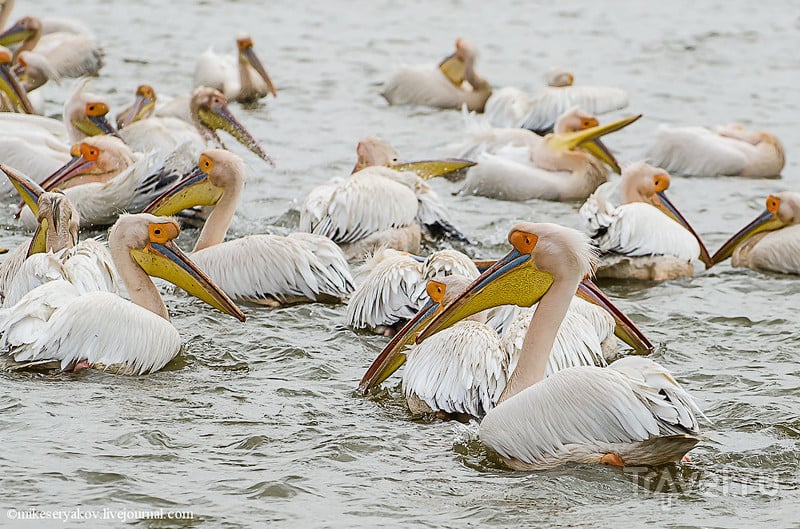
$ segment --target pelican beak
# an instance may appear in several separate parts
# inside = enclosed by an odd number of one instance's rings
[[[147,117],[153,113],[156,103],[156,99],[153,90],[146,91],[142,90],[143,86],[138,88],[135,100],[131,107],[124,112],[117,116],[117,125],[120,130],[134,122]]]
[[[383,382],[406,362],[406,349],[413,344],[417,336],[441,309],[440,303],[430,300],[393,338],[386,346],[370,366],[359,383],[359,390],[366,395],[370,390]]]
[[[180,233],[175,222],[167,222],[150,224],[150,243],[143,249],[131,249],[131,255],[148,275],[162,278],[183,289],[190,294],[204,301],[213,307],[240,320],[245,322],[246,316],[226,294],[194,263],[180,250],[173,240]]]
[[[700,258],[708,270],[714,263],[704,243],[694,229],[667,197],[663,191],[655,193],[657,207],[677,222],[693,235],[698,242],[700,249]]]
[[[441,61],[438,67],[443,74],[451,83],[457,87],[461,86],[465,78],[465,64],[462,59],[459,58],[455,52]]]
[[[45,218],[41,218],[39,222],[30,243],[27,251],[26,258],[38,253],[46,253],[47,249],[46,246],[48,227],[48,220]]]
[[[51,190],[57,186],[77,177],[95,167],[97,158],[97,150],[84,143],[72,145],[71,151],[72,159],[45,179],[40,185],[46,190]]]
[[[197,111],[201,122],[212,130],[223,130],[228,133],[252,152],[274,167],[274,162],[270,156],[266,153],[255,139],[239,121],[231,113],[226,103],[218,107],[208,108],[202,108]]]
[[[447,159],[423,161],[406,162],[389,165],[389,167],[398,171],[409,172],[413,172],[419,177],[426,180],[431,178],[453,174],[476,165],[476,163],[468,160],[452,158]]]
[[[34,114],[35,112],[33,107],[27,96],[27,92],[21,84],[15,74],[9,66],[11,58],[11,55],[4,51],[0,53],[0,89],[7,95],[14,106],[23,110],[29,114]]]
[[[102,135],[106,134],[119,137],[116,130],[107,119],[106,116],[109,110],[107,104],[100,102],[93,102],[86,105],[86,117],[82,120],[73,120],[73,125],[88,136]]]
[[[263,80],[271,94],[275,97],[277,97],[277,91],[271,79],[262,63],[256,54],[253,48],[252,40],[248,38],[246,39],[240,39],[238,42],[240,53],[245,62],[255,70]]]
[[[515,248],[485,271],[457,298],[436,316],[432,320],[417,338],[417,344],[435,333],[451,326],[463,319],[487,309],[503,305],[516,305],[527,308],[540,300],[553,283],[552,275],[536,268],[530,253],[523,253]]]
[[[777,214],[780,203],[780,198],[770,195],[767,200],[767,208],[755,219],[734,235],[720,247],[711,259],[712,263],[716,264],[725,260],[731,256],[737,247],[753,236],[761,232],[777,230],[785,226],[787,224],[781,220]]]
[[[615,158],[603,143],[598,138],[619,130],[629,125],[643,116],[641,114],[630,116],[604,125],[600,125],[577,131],[558,134],[554,134],[549,143],[552,148],[558,151],[573,150],[578,147],[582,147],[611,167],[617,173],[621,172],[619,165]]]
[[[654,350],[654,346],[638,327],[618,308],[609,299],[592,281],[587,278],[582,281],[579,285],[576,295],[581,298],[597,305],[609,312],[614,317],[615,323],[615,335],[633,348],[636,353],[645,355],[650,353]]]
[[[27,205],[35,216],[38,216],[38,202],[39,196],[46,191],[38,184],[25,175],[11,168],[4,164],[0,163],[0,168],[6,175],[10,181],[22,198],[23,202]]]
[[[197,206],[215,205],[223,195],[223,189],[213,185],[208,174],[204,172],[198,167],[190,174],[155,199],[143,211],[158,216],[174,215],[183,210]]]
[[[34,35],[35,31],[25,24],[25,18],[18,21],[12,26],[0,34],[0,45],[5,46],[12,46],[20,43],[28,39]]]

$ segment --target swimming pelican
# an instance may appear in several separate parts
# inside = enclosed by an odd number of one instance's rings
[[[293,233],[286,237],[275,235],[254,235],[223,242],[236,210],[245,182],[244,164],[238,156],[225,150],[207,150],[200,157],[196,171],[165,192],[146,209],[157,214],[172,214],[187,208],[199,205],[214,207],[200,234],[191,256],[225,292],[233,298],[271,306],[308,301],[339,302],[353,290],[353,282],[349,267],[340,249],[329,238],[307,233]]]
[[[712,258],[714,264],[721,262],[732,256],[733,267],[742,267],[779,273],[800,275],[800,193],[786,191],[772,194],[766,199],[766,209],[759,216],[724,243]]]
[[[598,186],[607,181],[608,174],[603,162],[618,168],[616,161],[606,149],[592,142],[602,136],[618,130],[636,121],[642,115],[635,115],[604,125],[591,127],[573,132],[549,134],[530,148],[517,149],[509,157],[506,152],[500,151],[496,154],[484,153],[477,158],[477,164],[469,170],[460,194],[479,195],[502,200],[522,201],[532,199],[564,201],[585,200]]]
[[[738,176],[756,178],[778,178],[785,164],[785,156],[783,146],[775,136],[767,132],[745,130],[741,125],[732,124],[725,126],[719,126],[712,130],[701,127],[674,127],[660,126],[656,133],[655,143],[648,149],[647,158],[649,162],[672,173],[693,176]]]
[[[544,379],[546,366],[560,326],[581,279],[592,271],[594,264],[593,251],[586,236],[574,230],[548,223],[519,223],[508,234],[513,250],[475,280],[465,292],[436,315],[417,338],[418,343],[468,317],[488,308],[505,304],[538,305],[531,322],[517,367],[509,379],[496,407],[488,412],[480,426],[480,437],[483,443],[497,453],[509,467],[519,470],[546,469],[568,462],[601,463],[617,465],[658,465],[681,461],[684,455],[701,440],[696,414],[703,416],[692,398],[661,365],[643,357],[625,357],[604,368],[586,366],[567,368]]]
[[[38,226],[30,242],[22,245],[0,265],[0,300],[7,306],[15,304],[27,293],[43,283],[60,279],[69,281],[82,293],[97,291],[119,293],[119,280],[109,252],[104,245],[91,238],[78,243],[79,214],[67,197],[61,192],[47,192],[30,179],[0,164],[1,168],[12,181],[38,219]]]
[[[457,39],[455,46],[455,53],[445,58],[436,69],[428,65],[418,66],[403,66],[384,85],[382,95],[390,105],[414,104],[447,109],[459,109],[465,104],[469,110],[483,112],[484,106],[492,91],[491,87],[487,81],[478,75],[474,68],[477,55],[476,49],[464,39]]]
[[[463,293],[472,280],[462,276],[453,275],[428,281],[427,290],[431,300],[382,352],[370,367],[361,382],[360,388],[365,392],[386,379],[408,359],[403,381],[403,390],[412,413],[419,414],[434,412],[441,416],[458,418],[481,417],[496,404],[509,376],[515,369],[532,315],[529,309],[521,312],[503,336],[498,336],[496,330],[486,324],[488,311],[477,314],[406,350],[406,345],[412,342],[431,318]],[[546,368],[546,376],[568,367],[587,365],[605,366],[609,346],[605,351],[601,342],[611,342],[616,351],[615,331],[640,352],[650,352],[652,346],[624,314],[617,310],[597,287],[586,280],[580,284],[578,294],[593,299],[591,303],[575,296],[560,328]]]
[[[300,230],[323,235],[342,245],[346,255],[350,257],[361,257],[383,246],[418,254],[421,236],[420,226],[424,227],[429,237],[447,236],[461,240],[467,240],[452,224],[440,198],[421,177],[429,178],[464,169],[474,164],[464,160],[449,160],[400,163],[398,154],[386,141],[376,137],[365,137],[357,145],[358,161],[352,174],[346,179],[335,179],[331,182],[313,189],[301,207]]]
[[[238,102],[249,102],[265,97],[269,92],[277,98],[277,92],[273,83],[265,68],[253,49],[253,42],[249,34],[236,38],[237,52],[236,56],[218,55],[210,48],[199,58],[195,68],[194,79],[194,87],[205,86],[214,88],[223,93],[228,100],[234,100]]]
[[[626,167],[618,181],[604,184],[583,204],[579,212],[584,229],[602,253],[597,272],[598,277],[621,278],[631,278],[656,281],[694,276],[693,261],[699,259],[709,268],[713,262],[703,242],[688,222],[666,196],[665,192],[670,186],[670,176],[662,169],[638,161]]]
[[[44,34],[41,20],[37,17],[27,16],[19,20],[12,26],[0,34],[0,45],[6,46],[20,44],[15,51],[15,58],[21,51],[34,51],[44,56],[60,77],[69,77],[96,76],[103,65],[103,51],[92,35],[67,31],[61,31]]]
[[[154,113],[156,105],[157,99],[154,89],[149,85],[144,84],[138,86],[135,93],[135,101],[121,110],[117,114],[117,128],[121,130],[126,126],[133,122],[150,117]]]
[[[58,362],[62,370],[90,367],[122,374],[137,375],[158,371],[180,352],[181,340],[177,331],[170,323],[166,307],[156,287],[148,275],[166,279],[221,311],[244,321],[245,315],[173,242],[180,232],[176,220],[145,214],[121,216],[109,233],[109,246],[114,262],[131,297],[130,302],[116,295],[105,292],[94,292],[81,295],[74,285],[64,281],[51,281],[31,291],[5,313],[0,321],[0,347],[18,363]]]
[[[362,266],[357,277],[364,276],[350,297],[347,307],[347,325],[355,330],[366,329],[382,335],[391,336],[420,310],[427,300],[425,292],[425,283],[428,279],[455,274],[473,279],[479,275],[478,269],[472,260],[460,252],[453,250],[443,250],[435,252],[426,258],[388,248],[380,248]]]

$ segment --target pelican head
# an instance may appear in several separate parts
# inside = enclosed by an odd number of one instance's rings
[[[75,88],[65,104],[64,111],[65,121],[70,124],[70,135],[73,142],[77,142],[86,137],[106,134],[113,135],[118,134],[106,117],[109,107],[105,100],[99,96],[85,91],[89,80],[83,79],[78,81]]]
[[[456,86],[460,87],[465,79],[467,64],[473,64],[477,56],[477,52],[474,46],[464,38],[458,38],[455,43],[455,51],[440,62],[438,67],[445,77]]]
[[[369,367],[359,383],[359,389],[365,394],[388,378],[405,363],[407,347],[413,343],[420,331],[445,307],[456,299],[466,288],[471,281],[463,276],[451,275],[428,280],[426,291],[430,299],[428,303],[395,335]]]
[[[56,187],[67,188],[92,182],[105,182],[116,176],[135,162],[133,154],[129,147],[117,137],[111,136],[95,136],[85,138],[83,141],[72,146],[71,151],[72,159],[45,179],[41,184],[44,189],[49,190]]]
[[[148,275],[165,279],[224,313],[234,316],[241,321],[245,321],[246,317],[230,298],[194,263],[179,249],[174,240],[180,233],[179,223],[175,219],[142,213],[137,215],[125,214],[120,217],[111,229],[109,235],[109,245],[116,262],[118,251],[126,252]]]
[[[211,149],[203,152],[200,156],[195,170],[151,202],[144,211],[158,215],[173,215],[185,209],[197,206],[215,206],[226,193],[238,195],[244,185],[245,179],[244,162],[236,154],[220,149]]]
[[[760,233],[777,230],[784,227],[800,223],[800,194],[792,192],[780,192],[768,196],[766,200],[766,209],[755,219],[734,235],[719,248],[712,258],[713,264],[721,262],[730,257],[736,249],[755,236]]]
[[[30,92],[40,87],[50,80],[54,81],[56,84],[60,84],[61,78],[59,73],[44,55],[31,51],[21,51],[17,58],[17,64],[14,70],[26,91]]]
[[[62,192],[49,192],[45,191],[39,196],[37,218],[38,225],[30,244],[27,255],[61,250],[65,248],[72,248],[77,244],[80,219],[78,211]]]
[[[27,96],[27,91],[21,84],[18,79],[11,66],[13,61],[12,53],[6,48],[0,45],[0,90],[7,96],[13,107],[21,110],[27,113],[34,113],[33,107]]]
[[[554,125],[554,132],[558,134],[573,132],[584,130],[599,126],[599,122],[596,117],[577,106],[574,106],[559,116]]]
[[[451,158],[439,160],[430,160],[406,162],[401,162],[398,154],[392,146],[385,140],[376,136],[367,136],[359,141],[356,151],[358,156],[357,162],[352,172],[354,173],[371,166],[385,166],[398,171],[415,173],[420,178],[427,179],[451,174],[475,165],[473,161]]]
[[[16,50],[15,55],[22,51],[30,50],[35,47],[42,35],[42,23],[38,17],[30,16],[26,16],[17,21],[16,23],[0,34],[0,45],[5,46],[9,46],[21,43],[23,44]]]
[[[700,247],[700,258],[708,269],[713,263],[712,258],[700,237],[685,218],[666,196],[665,191],[670,187],[670,178],[666,171],[643,162],[638,162],[627,165],[622,173],[621,187],[622,203],[645,202],[659,209],[682,226],[694,236]]]
[[[194,90],[190,103],[190,109],[192,118],[196,125],[219,141],[215,131],[224,130],[255,154],[272,165],[275,165],[271,158],[247,130],[233,115],[229,110],[225,96],[216,89],[201,86]]]
[[[544,144],[551,150],[557,153],[567,151],[572,151],[579,147],[584,149],[607,164],[617,173],[621,173],[621,169],[617,161],[604,144],[598,141],[601,137],[626,127],[643,116],[639,114],[623,118],[604,125],[599,125],[572,131],[550,134],[546,136]],[[591,124],[588,118],[586,124]]]
[[[152,115],[155,109],[156,103],[156,94],[151,86],[146,84],[137,86],[134,103],[122,110],[117,116],[117,125],[118,129],[122,129],[126,126],[134,122],[148,117]]]
[[[563,87],[572,86],[574,82],[574,75],[570,72],[562,68],[552,67],[545,74],[545,80],[548,86],[553,87]]]
[[[553,224],[524,222],[513,226],[508,238],[513,247],[511,251],[483,273],[456,299],[437,314],[417,337],[417,342],[470,316],[484,310],[502,305],[530,306],[539,301],[556,282],[577,290],[581,280],[592,272],[596,264],[597,257],[586,236],[578,231]],[[604,296],[597,295],[596,303],[618,317],[631,329],[629,336],[636,343],[643,335],[631,321]],[[633,347],[639,351],[653,347],[648,343],[641,342]]]
[[[0,169],[4,172],[20,195],[24,204],[28,206],[34,215],[38,216],[38,202],[39,196],[46,191],[38,184],[25,175],[11,168],[4,164],[0,163]]]
[[[253,68],[265,83],[268,90],[275,97],[277,97],[277,91],[272,81],[265,68],[253,49],[253,42],[250,35],[244,35],[236,39],[239,58],[240,63]]]

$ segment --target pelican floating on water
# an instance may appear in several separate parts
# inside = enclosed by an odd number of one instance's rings
[[[286,237],[274,235],[254,235],[223,242],[236,210],[245,181],[244,164],[238,156],[225,150],[208,150],[201,154],[196,171],[167,191],[148,206],[147,211],[159,214],[173,214],[186,208],[201,205],[214,207],[203,228],[191,255],[193,260],[232,298],[270,306],[307,301],[339,302],[353,290],[352,277],[346,260],[340,249],[327,237],[306,233],[294,233]]]
[[[237,52],[235,56],[217,54],[210,48],[202,54],[196,65],[194,75],[194,87],[205,86],[214,88],[223,93],[227,99],[242,102],[247,102],[263,98],[269,93],[277,98],[277,92],[273,83],[265,68],[253,49],[252,37],[248,35],[236,38]]]
[[[602,136],[618,130],[634,122],[641,116],[636,115],[609,123],[571,132],[549,134],[540,141],[531,141],[531,147],[514,148],[511,153],[502,150],[494,154],[486,152],[480,155],[475,166],[469,169],[460,194],[478,195],[503,200],[521,201],[535,199],[563,201],[584,200],[600,185],[607,181],[608,175],[604,162],[615,168],[619,166],[609,151],[593,142]]]
[[[109,233],[109,246],[115,265],[131,297],[131,302],[108,292],[80,293],[74,285],[65,281],[51,281],[31,291],[0,317],[0,348],[18,364],[36,364],[54,361],[63,370],[91,367],[123,374],[136,375],[158,371],[181,351],[181,338],[170,322],[166,307],[149,274],[168,280],[221,311],[245,321],[245,314],[173,243],[180,231],[176,220],[145,214],[121,216]]]
[[[714,265],[732,256],[733,267],[743,267],[779,273],[800,275],[800,193],[786,191],[772,194],[766,199],[766,209],[759,216],[724,243],[712,258]]]
[[[488,122],[495,127],[520,127],[542,134],[552,130],[558,117],[568,109],[574,106],[580,107],[594,115],[598,115],[628,107],[628,97],[625,91],[617,88],[598,86],[574,86],[574,77],[572,73],[559,68],[552,68],[546,72],[545,77],[548,86],[531,97],[518,89],[510,87],[495,91],[487,102],[485,113]]]
[[[479,271],[475,264],[469,257],[455,250],[445,250],[437,251],[425,258],[387,248],[383,248],[376,251],[362,266],[358,275],[364,276],[350,297],[347,308],[347,325],[354,329],[369,329],[376,333],[391,336],[420,310],[427,300],[425,292],[425,283],[428,279],[454,274],[471,278],[478,277]]]
[[[767,132],[745,130],[741,125],[732,124],[725,126],[719,126],[712,130],[701,127],[676,127],[660,126],[656,133],[655,142],[649,149],[646,156],[649,162],[672,173],[693,176],[736,176],[756,178],[778,178],[785,164],[785,156],[783,146],[775,136]]]
[[[492,90],[488,82],[475,72],[476,49],[464,39],[457,39],[455,53],[447,57],[435,68],[428,65],[402,67],[384,84],[382,95],[390,105],[414,104],[447,109],[459,109],[465,104],[469,110],[482,112]]]
[[[433,237],[446,236],[461,240],[467,240],[452,224],[440,198],[420,176],[429,178],[461,170],[474,164],[464,160],[449,160],[401,163],[395,150],[385,141],[376,137],[365,137],[357,146],[358,161],[352,174],[347,179],[335,179],[330,183],[314,188],[301,206],[300,230],[323,235],[342,245],[347,257],[361,257],[383,246],[418,254],[421,237],[420,225]]]
[[[518,364],[496,406],[487,413],[480,426],[480,437],[483,443],[498,453],[507,465],[520,471],[550,468],[567,462],[604,463],[616,465],[658,465],[681,461],[684,455],[701,440],[696,414],[703,416],[692,398],[662,366],[646,358],[628,357],[618,360],[607,367],[571,367],[544,378],[546,366],[560,326],[581,279],[593,270],[593,251],[586,236],[574,230],[547,223],[520,223],[513,227],[508,237],[514,249],[474,281],[466,291],[436,315],[417,338],[419,342],[482,310],[505,304],[538,305],[528,330]]]
[[[690,277],[694,274],[693,262],[699,258],[708,269],[713,262],[703,242],[688,222],[666,196],[665,192],[670,186],[670,176],[662,169],[638,161],[623,169],[621,180],[604,184],[583,204],[579,212],[584,229],[601,252],[601,259],[597,271],[597,277],[661,280]]]

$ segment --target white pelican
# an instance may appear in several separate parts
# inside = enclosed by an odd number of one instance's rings
[[[502,200],[522,201],[532,199],[564,201],[584,200],[601,184],[607,182],[608,174],[604,161],[614,168],[618,167],[613,157],[604,147],[593,143],[597,138],[618,130],[637,120],[640,114],[605,124],[571,132],[547,134],[540,142],[532,142],[532,147],[515,148],[510,152],[501,149],[497,154],[484,153],[477,158],[477,164],[469,170],[460,194],[480,195]]]
[[[708,268],[713,262],[704,244],[693,228],[666,196],[665,192],[670,186],[670,177],[664,170],[641,162],[631,164],[624,169],[618,181],[604,184],[583,204],[579,212],[584,229],[602,253],[597,273],[598,277],[627,278],[650,280],[664,280],[692,276],[694,272],[693,262],[699,258]]]
[[[713,131],[702,127],[670,127],[662,125],[657,130],[654,144],[648,149],[646,157],[649,162],[676,174],[691,176],[736,176],[756,178],[779,178],[785,163],[784,149],[777,137],[765,131],[749,131],[737,124],[715,127]]]
[[[33,104],[28,97],[27,89],[20,81],[16,75],[12,70],[12,54],[7,48],[0,46],[0,91],[0,109],[4,112],[11,112],[34,113],[35,109]]]
[[[414,104],[447,109],[459,109],[465,104],[469,110],[483,112],[484,106],[491,93],[491,87],[488,82],[477,74],[474,67],[477,54],[476,49],[464,39],[458,39],[455,45],[456,51],[441,62],[436,68],[429,65],[401,67],[384,85],[382,95],[390,105]]]
[[[172,214],[187,208],[199,205],[214,207],[201,232],[191,256],[225,292],[233,298],[270,306],[307,301],[337,302],[345,298],[353,289],[353,281],[347,261],[339,248],[330,239],[313,234],[295,233],[285,237],[274,235],[254,235],[223,242],[236,210],[245,182],[244,164],[238,156],[225,150],[207,150],[200,157],[196,171],[165,192],[148,207],[147,211],[159,214]]]
[[[120,130],[131,123],[152,116],[155,110],[157,99],[154,89],[149,85],[144,84],[138,86],[135,93],[135,101],[121,110],[117,114],[117,128]]]
[[[0,348],[17,363],[39,363],[56,360],[62,370],[90,367],[132,375],[150,373],[161,369],[181,351],[181,341],[178,332],[170,323],[166,307],[149,274],[168,280],[221,311],[245,321],[245,314],[173,243],[180,231],[176,220],[145,214],[121,216],[109,233],[109,246],[114,262],[131,297],[131,302],[108,292],[94,292],[81,295],[75,286],[65,281],[52,281],[32,290],[0,318]]]
[[[572,106],[579,106],[595,116],[627,107],[628,97],[625,91],[617,88],[598,86],[574,86],[574,77],[572,73],[559,68],[552,68],[545,73],[545,80],[548,86],[531,97],[516,88],[503,88],[494,92],[487,102],[485,112],[487,120],[494,127],[522,127],[538,133],[546,133],[553,129],[556,118]]]
[[[277,98],[277,92],[273,83],[265,68],[253,49],[253,42],[251,36],[247,35],[236,38],[237,52],[236,56],[221,55],[217,54],[210,48],[199,58],[195,68],[194,77],[194,87],[205,86],[214,88],[223,93],[228,100],[234,100],[238,102],[249,102],[265,97],[269,92]]]
[[[732,256],[733,267],[743,267],[785,274],[800,275],[800,193],[786,191],[769,195],[766,201],[766,209],[759,216],[724,243],[712,258],[714,265]]]
[[[350,297],[347,307],[347,325],[355,330],[368,329],[376,333],[391,336],[420,310],[427,301],[425,290],[425,282],[429,279],[453,274],[474,278],[479,275],[478,268],[470,258],[460,252],[453,250],[445,250],[437,251],[425,258],[387,248],[383,248],[376,251],[361,267],[359,275],[364,276]]]
[[[408,358],[402,386],[410,409],[415,414],[435,412],[441,416],[458,418],[481,417],[495,405],[517,363],[532,315],[529,310],[522,311],[501,338],[486,322],[488,311],[477,314],[406,350],[405,346],[411,342],[433,316],[460,296],[472,280],[462,276],[453,275],[428,281],[427,291],[432,301],[414,318],[382,352],[370,367],[361,382],[360,388],[365,392],[386,379]],[[620,335],[640,352],[649,352],[653,347],[634,325],[590,282],[581,282],[579,295],[593,299],[592,304],[575,296],[560,329],[546,367],[546,376],[568,367],[587,365],[606,366],[605,353],[600,342],[611,342],[616,350],[615,330],[618,325]]]
[[[581,279],[593,270],[594,254],[586,236],[574,230],[547,223],[520,223],[513,227],[508,237],[514,249],[484,273],[458,298],[437,314],[417,338],[419,342],[465,318],[491,307],[512,303],[527,306],[538,301],[517,367],[509,379],[496,407],[487,413],[480,426],[480,437],[483,443],[497,453],[509,467],[520,470],[546,469],[568,462],[601,463],[617,465],[658,465],[681,461],[684,455],[701,440],[696,414],[703,416],[692,398],[662,366],[646,358],[629,357],[618,360],[605,368],[584,366],[567,368],[545,378],[545,371],[558,331]]]
[[[96,76],[103,65],[103,51],[92,35],[67,31],[60,31],[44,34],[41,20],[37,17],[27,16],[19,20],[12,26],[0,34],[0,45],[6,46],[20,44],[15,51],[15,58],[21,51],[34,51],[44,56],[60,77],[69,77]]]
[[[78,242],[79,215],[69,199],[62,193],[46,192],[33,181],[0,164],[0,168],[7,174],[26,202],[36,214],[38,225],[30,243],[22,245],[0,265],[0,297],[6,306],[15,304],[29,291],[46,282],[62,279],[70,282],[82,293],[97,291],[119,293],[119,280],[108,249],[104,245],[93,239]]]
[[[72,147],[72,159],[41,183],[45,190],[60,188],[75,205],[80,215],[82,227],[111,225],[122,212],[139,212],[152,200],[183,176],[184,167],[171,167],[172,161],[169,156],[159,152],[135,153],[116,136],[95,136],[87,138]],[[28,208],[23,208],[19,215],[23,225],[32,228],[36,221]]]
[[[461,240],[467,240],[452,224],[440,198],[420,176],[430,178],[466,168],[474,164],[463,160],[453,160],[400,163],[396,151],[385,141],[376,137],[365,137],[357,145],[358,161],[352,174],[347,179],[335,179],[330,183],[313,189],[301,207],[300,230],[323,235],[342,245],[348,257],[361,257],[382,246],[418,254],[421,235],[420,226],[424,227],[429,237],[446,236]]]

